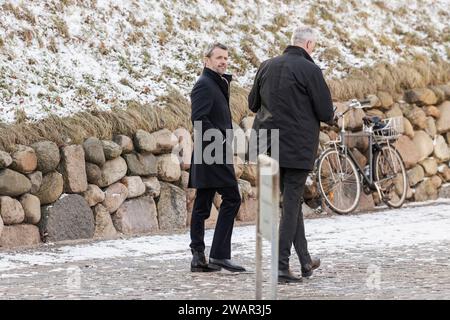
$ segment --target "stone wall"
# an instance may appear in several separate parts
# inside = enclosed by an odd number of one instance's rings
[[[368,108],[353,110],[347,113],[345,127],[349,133],[355,133],[355,137],[347,138],[348,145],[356,156],[359,163],[364,167],[368,162],[368,138],[358,134],[363,130],[363,117],[368,116],[377,116],[383,119],[395,117],[402,117],[401,135],[395,144],[405,164],[409,184],[407,194],[407,201],[414,201],[418,202],[432,200],[439,198],[449,198],[450,192],[450,84],[428,87],[426,88],[419,88],[407,91],[395,97],[386,92],[380,92],[368,96],[371,102]],[[308,180],[305,190],[303,212],[306,217],[314,216],[320,207],[318,186],[315,181]],[[361,199],[357,211],[368,211],[372,210],[381,203],[377,193],[369,194],[361,193]],[[336,140],[343,124],[341,120],[337,126],[331,127],[325,124],[321,124],[320,140],[322,144],[332,140]],[[246,130],[252,126],[254,117],[246,117],[241,122],[242,132],[237,134],[247,135]],[[347,102],[334,104],[340,112],[347,110]],[[250,169],[245,166],[243,178],[254,183],[251,177],[245,174]],[[250,176],[256,177],[256,172]],[[322,208],[329,212],[326,208]]]
[[[421,201],[434,200],[440,197],[448,197],[450,188],[448,184],[450,180],[450,146],[450,84],[426,88],[422,88],[405,91],[404,95],[395,98],[385,92],[379,92],[375,95],[369,96],[371,103],[370,108],[350,111],[346,123],[346,128],[352,132],[360,132],[363,126],[363,117],[367,115],[381,117],[382,119],[394,117],[402,117],[401,135],[395,144],[406,166],[409,185],[407,196],[407,201]],[[367,164],[368,139],[361,137],[353,137],[348,140],[348,146],[352,148],[361,165]],[[363,193],[360,205],[360,210],[369,210],[381,203],[376,193],[367,195]],[[322,143],[336,138],[342,122],[336,127],[322,126],[320,137]],[[318,193],[316,184],[312,183],[307,186],[305,197],[308,203],[314,206],[314,201]],[[343,103],[337,103],[338,110],[343,111],[347,106]]]
[[[120,235],[130,235],[145,234],[186,228],[189,224],[195,190],[188,189],[189,169],[193,146],[191,135],[186,129],[180,128],[172,132],[166,129],[151,133],[140,130],[132,138],[121,135],[114,136],[113,141],[102,141],[94,137],[89,138],[81,145],[58,146],[50,141],[42,141],[29,146],[17,145],[11,154],[0,150],[0,248],[35,245],[39,243],[78,239],[103,238],[114,238]],[[237,220],[252,221],[256,218],[255,193],[249,181],[239,180],[244,199],[249,199],[244,205]],[[207,227],[214,227],[218,212],[216,206],[220,206],[220,197],[218,196],[212,209],[211,216],[207,223]],[[241,176],[244,172],[243,163],[236,158],[236,170]]]
[[[114,136],[112,141],[102,141],[94,137],[89,138],[81,145],[69,145],[59,146],[49,141],[42,141],[29,146],[17,145],[11,154],[0,150],[0,248],[34,245],[41,243],[75,239],[114,238],[123,235],[147,234],[186,228],[189,223],[196,190],[188,189],[189,167],[193,145],[191,134],[183,127],[172,132],[166,129],[151,133],[140,130],[132,137],[120,135]],[[446,183],[450,182],[450,84],[437,87],[417,89],[405,92],[404,96],[395,98],[383,91],[371,96],[371,109],[352,111],[345,126],[351,131],[361,131],[364,114],[384,117],[403,116],[404,124],[401,136],[396,144],[407,167],[409,182],[408,201],[422,201],[450,196],[450,188]],[[256,193],[256,167],[244,164],[241,158],[245,154],[248,131],[252,125],[254,117],[245,117],[234,129],[238,142],[235,149],[235,169],[243,202],[237,220],[244,222],[254,222],[257,208]],[[317,186],[311,180],[306,187],[304,210],[306,216],[314,215],[318,195]],[[363,194],[359,210],[370,210],[379,203],[377,196]],[[320,136],[322,142],[336,138],[339,128],[323,125]],[[221,201],[220,196],[216,195],[207,227],[214,228]],[[352,146],[358,152],[361,162],[368,161],[364,154],[368,146],[362,141],[354,141]],[[337,103],[340,110],[345,109],[345,104]]]

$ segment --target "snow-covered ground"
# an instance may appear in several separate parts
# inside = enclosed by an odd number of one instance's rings
[[[306,220],[305,224],[310,250],[316,253],[325,252],[329,254],[350,251],[354,248],[375,249],[386,249],[408,245],[418,245],[422,243],[443,242],[450,240],[450,200],[442,199],[438,202],[411,206],[396,210],[389,210],[366,214],[347,216],[336,216]],[[120,258],[146,257],[146,260],[165,261],[183,260],[190,256],[188,245],[190,241],[188,233],[174,235],[150,236],[117,240],[96,242],[87,244],[43,247],[33,250],[0,253],[0,272],[5,271],[9,272],[0,278],[9,278],[15,276],[10,272],[35,266],[48,266],[75,263],[83,261],[112,260]],[[232,240],[234,248],[232,254],[248,257],[255,257],[255,226],[235,227]],[[206,233],[206,245],[211,244],[213,231],[209,229]],[[265,241],[264,250],[265,257],[270,254],[270,246]]]
[[[234,1],[126,0],[62,1],[0,0],[0,121],[10,123],[15,121],[17,112],[31,120],[44,118],[51,114],[64,116],[85,110],[108,110],[114,107],[123,107],[131,100],[141,103],[154,103],[158,96],[166,94],[169,88],[174,87],[184,94],[188,93],[202,66],[201,54],[206,44],[217,40],[225,43],[232,49],[230,70],[242,86],[251,85],[258,63],[280,52],[289,42],[289,36],[293,26],[301,23],[310,24],[320,30],[319,47],[314,57],[329,77],[344,78],[351,67],[369,66],[381,61],[394,63],[401,59],[410,58],[417,54],[435,55],[448,60],[450,27],[449,0],[412,0],[378,1],[364,0],[302,1],[262,0]]]

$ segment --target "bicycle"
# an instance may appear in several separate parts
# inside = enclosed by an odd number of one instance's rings
[[[341,113],[337,113],[337,118],[342,118],[342,127],[337,140],[327,142],[325,150],[321,153],[316,163],[316,173],[319,192],[326,205],[334,211],[340,214],[347,214],[355,210],[359,203],[362,186],[365,193],[369,194],[376,191],[380,199],[390,207],[397,208],[401,207],[406,199],[407,187],[407,179],[405,167],[400,154],[392,144],[398,139],[402,117],[395,117],[382,120],[378,117],[364,117],[364,122],[362,134],[369,138],[368,159],[368,164],[363,168],[358,162],[353,152],[346,144],[346,138],[353,136],[347,133],[345,127],[345,114],[351,110],[364,108],[370,101],[359,101],[355,99],[349,103],[347,110]]]

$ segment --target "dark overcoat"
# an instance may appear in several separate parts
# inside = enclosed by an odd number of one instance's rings
[[[302,48],[295,46],[288,46],[282,55],[268,60],[262,63],[258,71],[248,100],[250,110],[256,113],[253,129],[279,129],[279,155],[280,167],[293,168],[311,170],[313,167],[317,151],[319,140],[320,121],[325,122],[332,122],[334,114],[331,95],[320,68],[314,62],[308,53]]]
[[[193,188],[219,188],[236,186],[237,182],[233,165],[233,160],[231,146],[226,140],[227,132],[232,133],[232,119],[229,104],[231,75],[221,75],[208,68],[204,68],[203,73],[195,84],[191,93],[191,104],[192,108],[191,119],[195,129],[195,122],[200,122],[202,126],[201,137],[198,132],[194,132],[194,150],[191,163],[189,181],[188,187]],[[200,148],[202,154],[208,146],[216,140],[205,141],[201,138],[208,129],[215,129],[221,134],[220,143],[223,147],[222,152],[222,160],[210,164],[204,161],[205,160],[200,153]],[[226,163],[228,151],[228,158],[231,162]],[[194,163],[199,160],[200,158],[201,163]],[[215,151],[211,154],[215,155]]]

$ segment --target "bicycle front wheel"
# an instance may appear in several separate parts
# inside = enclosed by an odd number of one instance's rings
[[[359,202],[360,197],[361,185],[360,179],[355,164],[347,155],[340,153],[334,149],[329,149],[323,153],[319,160],[317,171],[319,190],[327,206],[328,206],[334,211],[339,214],[347,214],[355,210]]]
[[[374,174],[375,180],[379,187],[382,196],[382,200],[390,207],[397,208],[401,207],[406,198],[407,190],[407,179],[405,167],[402,158],[396,149],[389,145],[383,145],[379,151],[374,156],[374,166],[375,170]]]

